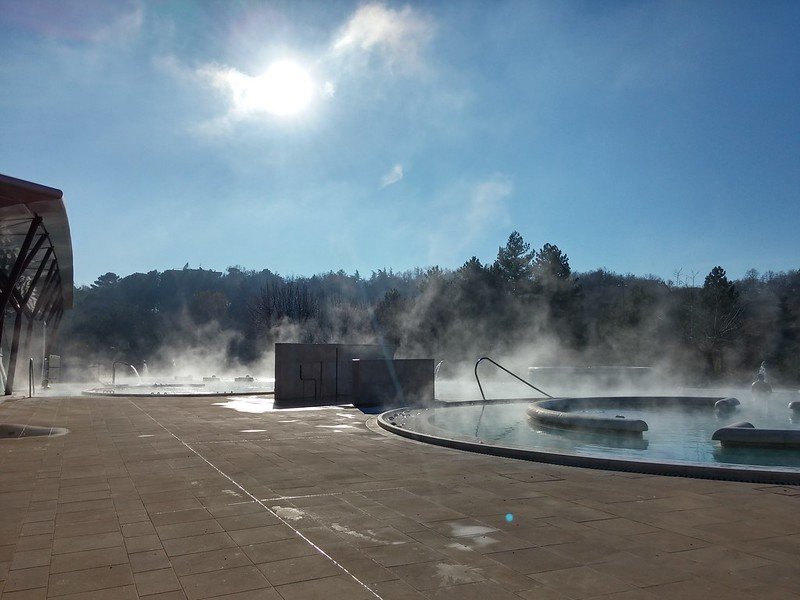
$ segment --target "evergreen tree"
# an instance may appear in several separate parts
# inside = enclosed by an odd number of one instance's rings
[[[512,231],[505,246],[498,249],[497,258],[493,266],[499,277],[504,283],[512,294],[517,294],[527,291],[527,284],[531,279],[533,271],[533,261],[536,253],[530,250],[530,246],[517,231]]]
[[[720,266],[715,266],[706,277],[700,294],[702,334],[700,341],[700,349],[705,352],[711,371],[714,375],[719,375],[725,370],[724,357],[724,349],[733,344],[741,327],[741,314],[742,310],[739,301],[739,293],[734,284],[728,280],[725,270]]]
[[[533,274],[538,279],[556,279],[565,280],[569,278],[571,274],[571,270],[567,255],[562,252],[556,245],[545,243],[543,247],[536,253],[533,262]]]

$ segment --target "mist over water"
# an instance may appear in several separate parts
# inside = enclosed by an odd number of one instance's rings
[[[667,407],[637,408],[574,408],[575,413],[613,418],[643,419],[650,428],[639,435],[625,435],[606,432],[556,428],[532,421],[525,411],[530,404],[528,400],[407,410],[397,419],[403,428],[432,435],[499,446],[593,457],[604,457],[647,462],[698,463],[763,466],[795,469],[800,468],[800,457],[795,448],[725,448],[710,438],[717,429],[742,421],[749,421],[759,428],[800,430],[800,420],[787,406],[788,402],[800,398],[795,391],[776,392],[765,398],[752,396],[747,388],[718,388],[699,391],[690,389],[678,390],[686,395],[710,397],[738,397],[742,403],[734,412],[720,413],[709,407],[704,409]]]

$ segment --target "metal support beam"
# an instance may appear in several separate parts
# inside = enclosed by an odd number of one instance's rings
[[[46,341],[46,346],[45,353],[49,356],[50,352],[49,350],[51,346],[52,342],[56,341],[58,336],[60,324],[64,313],[63,305],[59,304],[59,309],[55,315],[54,319],[51,326],[49,328],[50,333],[49,334]],[[49,319],[47,322],[50,323]]]
[[[46,250],[45,255],[41,262],[24,295],[22,301],[23,306],[27,304],[31,297],[35,288],[38,283],[43,272],[46,264],[53,252],[52,246]],[[37,312],[35,308],[33,311],[32,318],[35,318]],[[37,308],[39,304],[39,300],[37,298]],[[52,264],[51,266],[51,273],[52,271]]]
[[[43,306],[45,297],[44,295],[46,282],[45,282],[28,319],[23,345],[24,350],[23,355],[30,358],[30,348],[33,335],[33,329],[36,318],[40,310]],[[45,266],[53,251],[52,247],[47,249],[44,259],[40,263],[36,273],[31,281],[29,286],[23,298],[23,306],[27,305],[42,275]],[[49,275],[53,273],[52,264]],[[29,359],[33,362],[33,357]]]
[[[0,314],[4,315],[7,306],[15,291],[16,285],[24,269],[30,262],[34,253],[29,253],[29,250],[37,231],[42,222],[42,218],[38,216],[32,219],[28,231],[17,255],[16,259],[3,288],[0,294]],[[37,243],[36,252],[40,248],[46,236],[41,236]],[[2,328],[0,328],[0,344],[2,341]]]
[[[9,352],[9,364],[5,388],[5,394],[9,395],[13,393],[13,387],[17,362],[22,321],[22,312],[16,312],[11,348]]]

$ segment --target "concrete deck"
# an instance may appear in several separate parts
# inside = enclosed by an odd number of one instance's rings
[[[794,598],[800,596],[800,488],[672,478],[559,467],[459,452],[398,438],[369,426],[369,417],[356,410],[339,408],[245,414],[214,404],[215,398],[127,398],[118,396],[19,400],[0,403],[0,422],[63,425],[72,431],[63,437],[0,440],[0,596],[4,599],[278,599],[519,599]]]

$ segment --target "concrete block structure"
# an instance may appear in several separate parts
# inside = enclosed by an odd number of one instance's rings
[[[352,387],[353,391],[352,402],[356,407],[377,406],[400,406],[430,404],[434,402],[434,359],[409,359],[375,360],[354,359],[352,363],[353,382]]]
[[[275,347],[275,403],[280,404],[307,403],[351,402],[353,391],[353,374],[352,363],[353,359],[369,359],[379,361],[393,360],[394,349],[389,346],[356,344],[315,344],[277,343]]]

